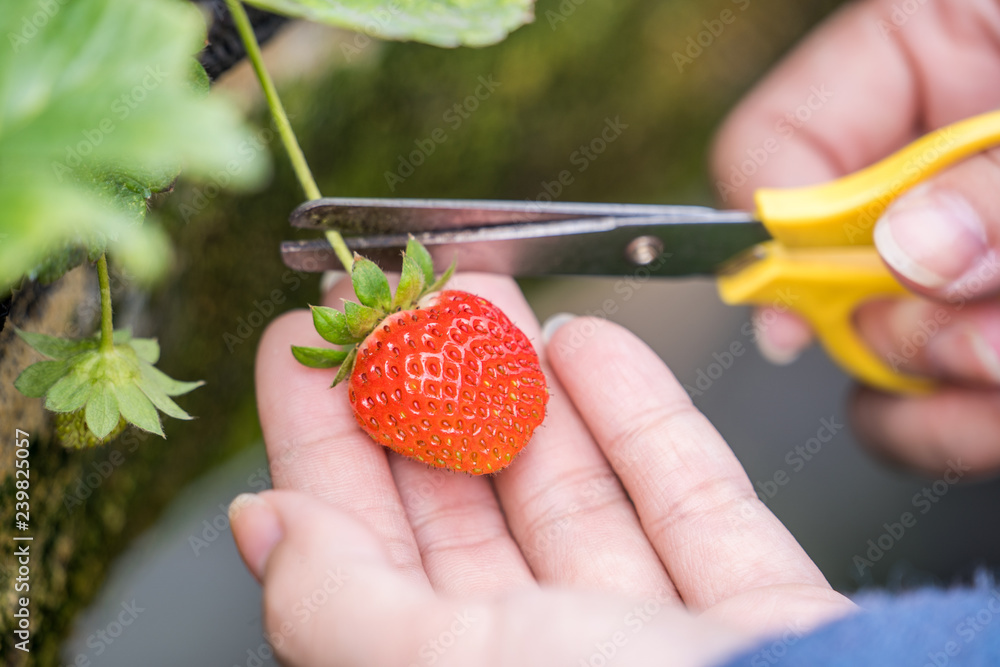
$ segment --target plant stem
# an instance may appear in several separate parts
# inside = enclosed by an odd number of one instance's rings
[[[239,0],[225,0],[229,9],[250,61],[261,85],[270,111],[295,173],[307,198],[312,200],[321,198],[321,194],[290,124],[273,81],[265,68],[259,44],[248,16]],[[353,264],[353,256],[347,247],[338,231],[332,230],[325,234],[346,271],[350,274]]]
[[[101,331],[100,350],[103,352],[109,352],[113,350],[113,328],[111,294],[107,260],[106,253],[101,255],[98,261],[98,275],[100,288],[101,310]]]

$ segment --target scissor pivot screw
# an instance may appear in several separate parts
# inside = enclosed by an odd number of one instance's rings
[[[646,266],[657,260],[664,250],[663,241],[658,237],[650,235],[646,235],[635,238],[631,241],[626,248],[625,254],[629,261],[638,266]]]

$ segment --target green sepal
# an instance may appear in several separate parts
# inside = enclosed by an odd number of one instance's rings
[[[359,339],[351,334],[344,314],[332,308],[319,306],[311,306],[315,329],[325,340],[336,345],[347,345],[359,342]]]
[[[342,364],[349,355],[349,351],[326,348],[305,347],[292,345],[291,348],[293,356],[302,364],[309,367],[321,369],[332,368]]]
[[[122,416],[136,426],[144,430],[164,437],[158,412],[149,398],[133,382],[114,386],[113,390]]]
[[[457,257],[445,272],[441,275],[439,279],[429,286],[425,291],[425,293],[430,293],[440,291],[452,277],[457,267]]]
[[[435,281],[433,261],[429,253],[424,246],[411,235],[408,241],[405,252],[405,256],[414,260],[422,272],[424,285],[432,285]]]
[[[155,384],[168,396],[177,396],[185,394],[200,386],[204,385],[204,381],[181,381],[175,380],[161,371],[157,368],[147,363],[140,363],[140,369],[142,378],[142,382],[151,382]]]
[[[392,305],[394,310],[406,309],[418,299],[426,284],[424,271],[417,261],[407,253],[403,257],[403,262],[400,280]],[[416,243],[411,239],[411,244]]]
[[[150,364],[155,364],[159,360],[160,350],[157,339],[153,338],[134,338],[128,343],[132,348],[140,359]]]
[[[152,374],[144,373],[138,382],[138,387],[156,407],[165,414],[176,419],[189,420],[194,418],[175,403],[167,394],[157,381],[152,379]],[[171,381],[177,384],[184,384],[175,382],[171,378]]]
[[[45,408],[54,412],[72,412],[84,406],[89,398],[93,387],[92,381],[87,374],[77,372],[71,367],[67,374],[54,383],[46,393]]]
[[[64,361],[40,361],[24,369],[14,382],[14,386],[24,395],[31,398],[39,398],[45,395],[54,384],[66,374],[68,363]]]
[[[376,309],[350,302],[345,302],[345,316],[348,328],[352,336],[357,339],[364,339],[370,333],[377,323],[384,315],[384,313]]]
[[[98,345],[97,339],[90,338],[79,340],[71,340],[30,332],[15,328],[16,334],[35,350],[47,357],[57,360],[64,360],[80,352],[90,349],[96,349]]]
[[[104,440],[118,424],[121,417],[117,401],[110,383],[102,382],[95,386],[86,405],[85,416],[87,425],[93,435],[100,440]]]
[[[330,387],[334,387],[349,377],[353,369],[356,359],[357,353],[357,349],[356,347],[350,351],[341,365],[339,370]]]
[[[355,254],[352,272],[352,283],[358,299],[363,305],[383,311],[387,310],[391,307],[392,297],[388,280],[384,273],[374,262]]]

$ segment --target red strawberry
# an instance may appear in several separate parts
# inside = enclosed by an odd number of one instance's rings
[[[350,381],[350,399],[358,423],[373,439],[403,455],[440,467],[478,474],[495,472],[507,466],[527,442],[543,419],[548,393],[537,355],[526,336],[496,306],[484,299],[462,291],[446,291],[432,295],[424,307],[388,316],[362,344]]]
[[[349,398],[359,425],[375,441],[399,453],[432,466],[477,474],[495,473],[509,464],[543,421],[548,394],[538,357],[527,338],[496,305],[464,291],[438,291],[450,275],[451,269],[435,283],[430,257],[422,246],[412,239],[406,250],[399,288],[392,299],[385,276],[372,262],[356,256],[351,276],[361,304],[346,303],[344,315],[330,308],[313,308],[314,322],[322,337],[338,345],[361,344],[344,350],[292,347],[297,360],[309,366],[324,368],[341,365],[334,385],[350,376]]]

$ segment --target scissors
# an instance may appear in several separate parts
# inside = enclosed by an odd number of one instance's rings
[[[858,335],[853,323],[854,310],[866,300],[909,294],[884,265],[873,246],[873,226],[889,204],[907,190],[951,164],[1000,143],[1000,110],[957,122],[926,135],[878,163],[832,182],[806,187],[756,190],[754,212],[720,211],[707,207],[553,202],[423,199],[327,198],[301,204],[289,217],[293,227],[340,231],[349,247],[391,270],[400,266],[400,254],[411,234],[428,248],[439,270],[456,261],[458,270],[486,271],[516,276],[576,275],[715,276],[721,299],[727,304],[781,305],[808,320],[830,357],[857,380],[893,393],[924,393],[934,388],[933,381],[896,371],[873,353]],[[328,240],[284,241],[281,250],[285,265],[299,271],[320,271],[341,268]]]

